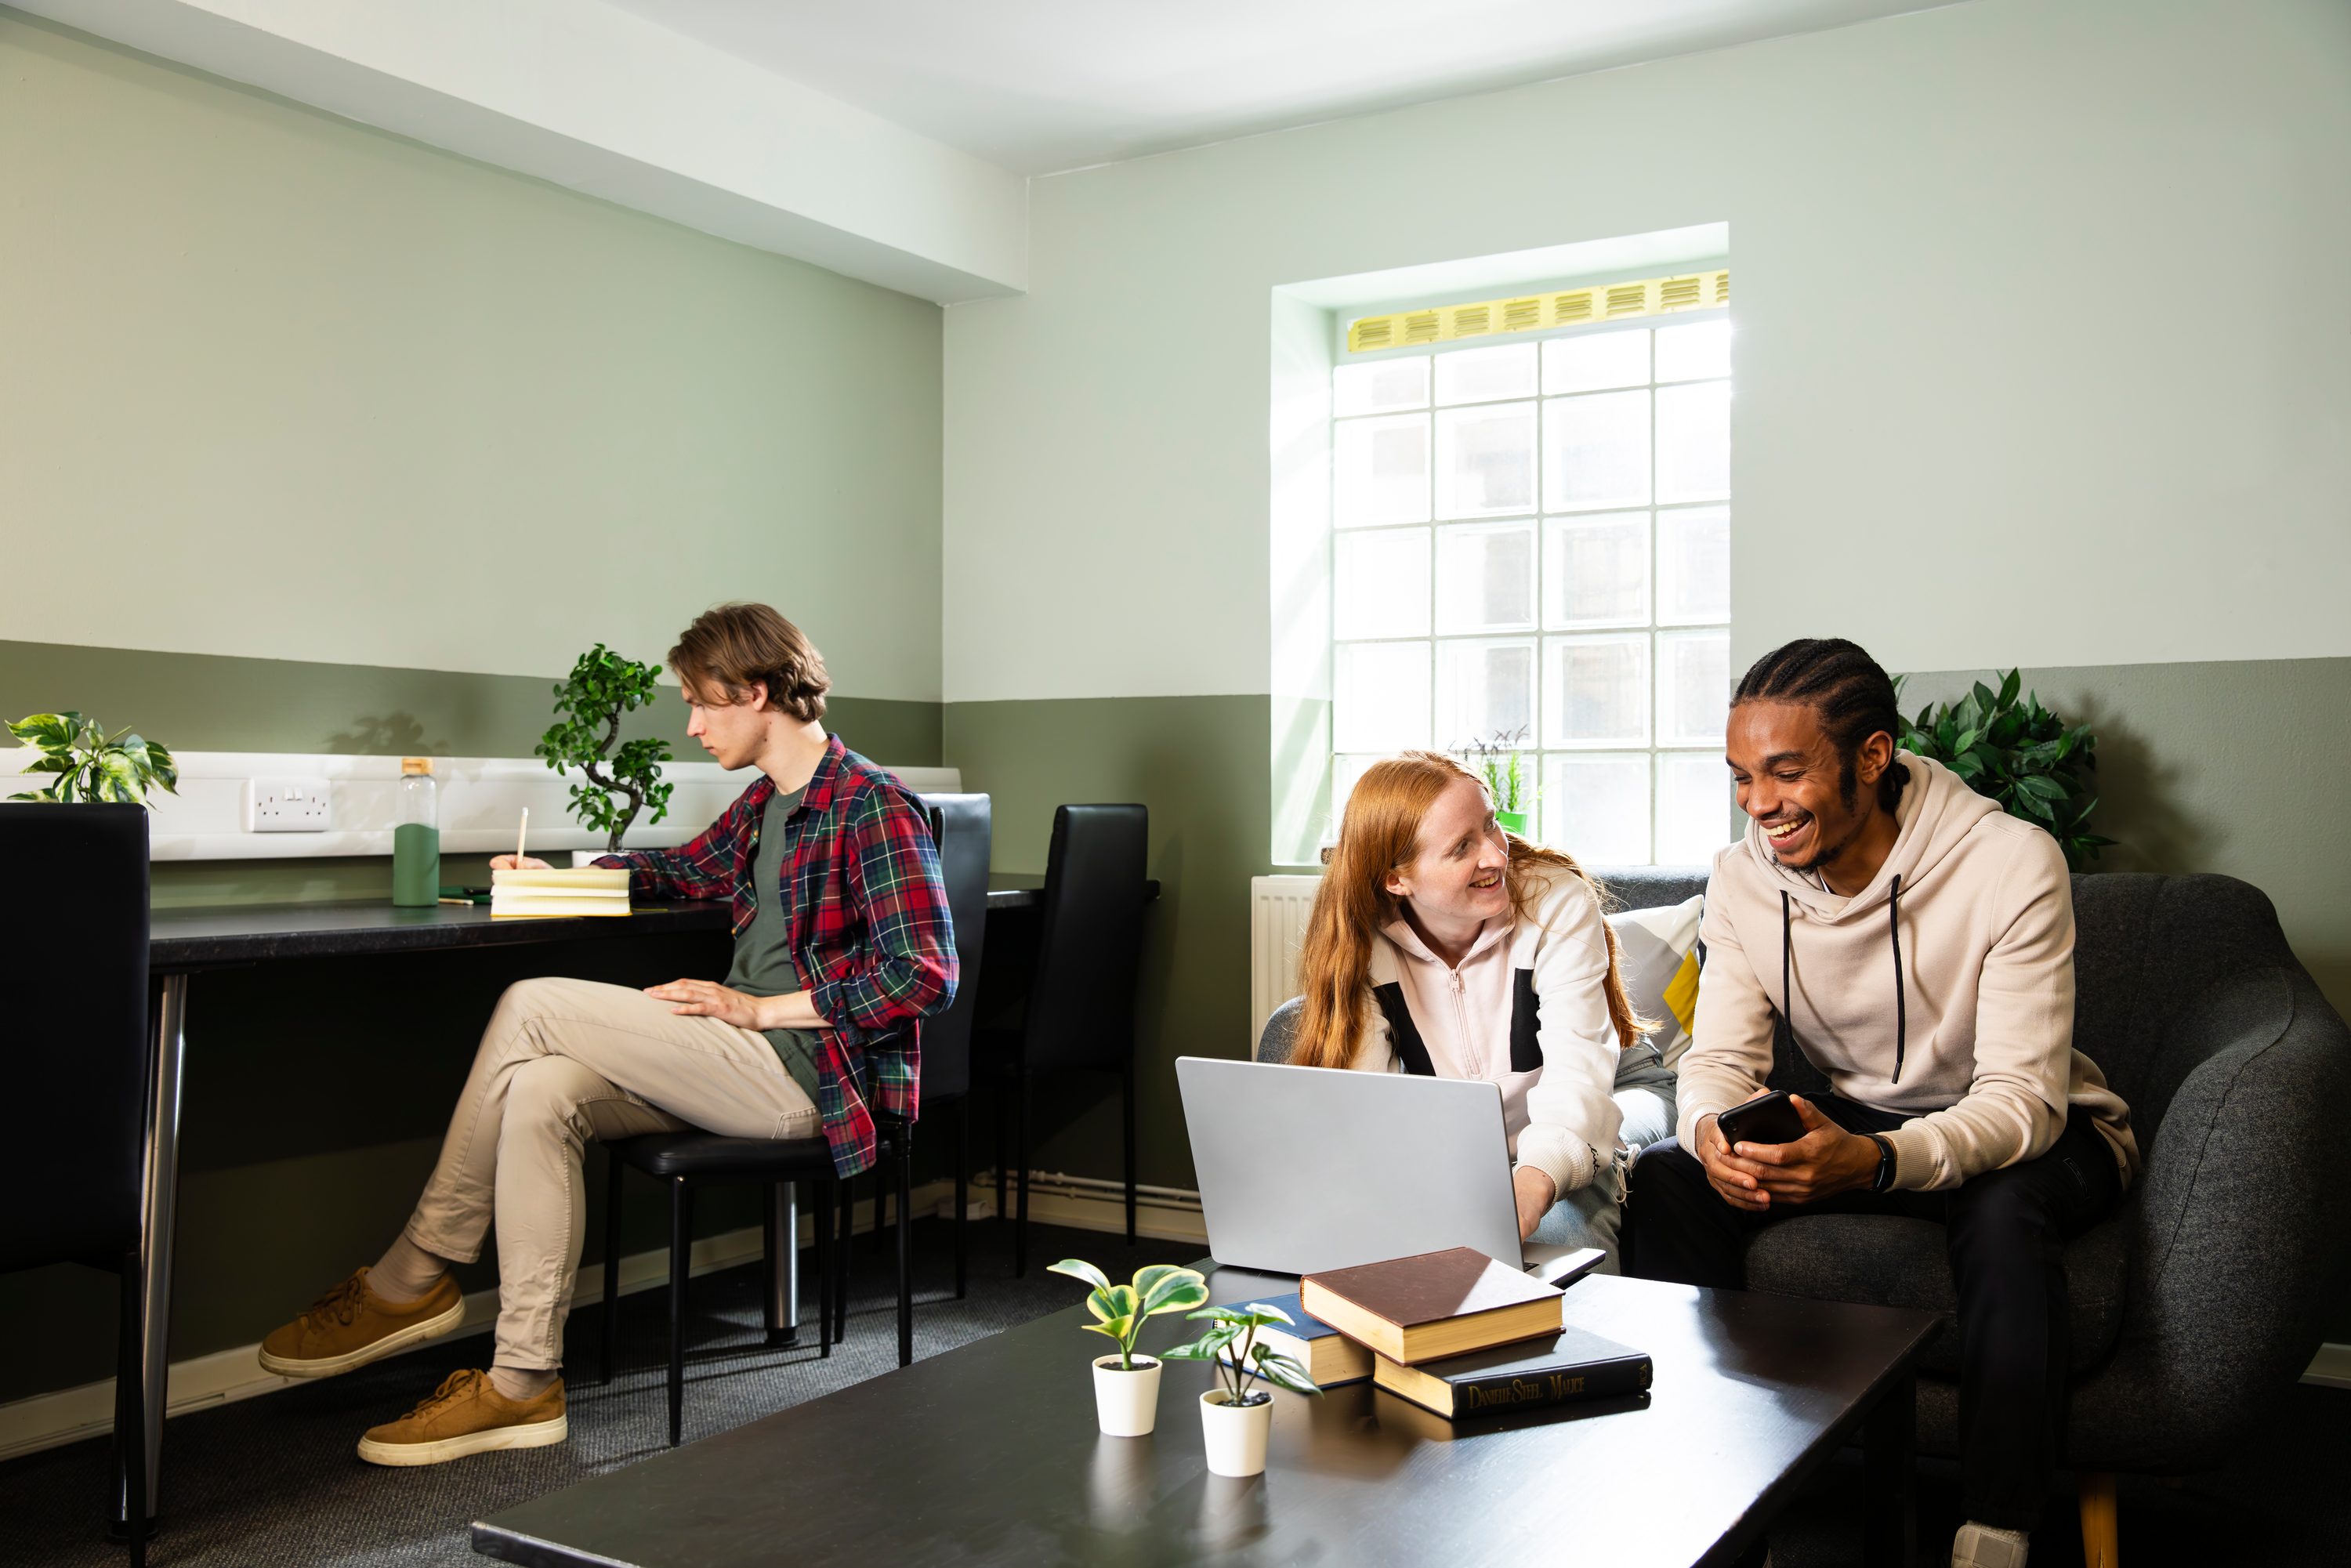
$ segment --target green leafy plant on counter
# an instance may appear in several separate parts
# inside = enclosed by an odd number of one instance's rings
[[[1094,1287],[1085,1303],[1097,1321],[1081,1327],[1113,1339],[1119,1348],[1122,1371],[1134,1371],[1132,1361],[1144,1322],[1150,1317],[1196,1306],[1207,1299],[1205,1279],[1196,1270],[1171,1265],[1149,1265],[1137,1271],[1129,1284],[1113,1285],[1095,1265],[1079,1260],[1065,1260],[1050,1266],[1050,1271],[1078,1279]]]
[[[1297,1393],[1319,1396],[1322,1392],[1303,1363],[1255,1342],[1259,1330],[1275,1324],[1290,1325],[1295,1322],[1279,1308],[1261,1302],[1240,1307],[1213,1306],[1188,1314],[1192,1320],[1207,1320],[1216,1324],[1197,1340],[1162,1353],[1164,1360],[1205,1361],[1215,1364],[1232,1406],[1257,1406],[1270,1398],[1270,1392],[1250,1390],[1250,1385],[1261,1379]]]
[[[177,769],[169,749],[127,730],[110,737],[102,726],[77,712],[33,715],[6,726],[13,737],[42,751],[41,758],[25,767],[25,773],[56,775],[55,781],[40,789],[15,794],[12,800],[64,802],[107,802],[147,804],[146,794],[153,787],[176,795]]]
[[[673,759],[667,742],[652,737],[619,743],[622,716],[657,699],[660,665],[637,664],[599,643],[580,657],[567,680],[552,688],[557,699],[553,711],[565,716],[547,731],[534,751],[561,775],[577,766],[587,781],[570,786],[570,810],[585,828],[607,834],[607,852],[619,852],[623,836],[643,809],[652,807],[652,824],[663,821],[674,785],[662,779],[660,764]]]
[[[1949,767],[1980,794],[1997,800],[2008,813],[2043,828],[2057,839],[2071,870],[2085,871],[2102,849],[2118,842],[2090,831],[2090,818],[2099,801],[2083,775],[2095,770],[2095,737],[2087,725],[2070,727],[2039,704],[2036,693],[2019,704],[2020,670],[2008,671],[1997,694],[1980,681],[1957,704],[1945,703],[1921,709],[1916,721],[1899,716],[1898,747]],[[1896,698],[1908,676],[1896,677]]]

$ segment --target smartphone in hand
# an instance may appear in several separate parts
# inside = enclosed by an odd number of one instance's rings
[[[1786,1092],[1774,1092],[1719,1113],[1717,1124],[1725,1142],[1734,1146],[1742,1142],[1763,1145],[1776,1145],[1796,1142],[1805,1135],[1807,1129]]]

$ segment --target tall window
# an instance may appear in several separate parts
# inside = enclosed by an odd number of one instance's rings
[[[1333,813],[1363,768],[1381,755],[1414,746],[1452,750],[1515,736],[1541,787],[1534,833],[1592,864],[1698,862],[1728,840],[1730,809],[1721,748],[1729,689],[1730,327],[1726,311],[1709,310],[1356,356],[1333,371]]]

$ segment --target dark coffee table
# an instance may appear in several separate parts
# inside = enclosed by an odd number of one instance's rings
[[[1915,1359],[1938,1328],[1929,1313],[1595,1277],[1568,1291],[1567,1321],[1650,1354],[1655,1388],[1635,1399],[1448,1423],[1364,1382],[1316,1399],[1279,1394],[1267,1474],[1236,1481],[1206,1473],[1196,1402],[1211,1374],[1196,1363],[1166,1366],[1154,1437],[1113,1439],[1097,1434],[1088,1363],[1102,1342],[1079,1331],[1076,1307],[496,1515],[473,1528],[475,1552],[517,1563],[664,1568],[886,1563],[1417,1564],[1568,1560],[1618,1568],[1730,1563],[1813,1470],[1854,1436],[1865,1433],[1870,1500],[1864,1543],[1870,1568],[1910,1568],[1915,1544],[1911,1490]],[[1211,1280],[1219,1302],[1281,1293],[1295,1281],[1222,1269]],[[1144,1346],[1175,1344],[1196,1325],[1155,1319]]]

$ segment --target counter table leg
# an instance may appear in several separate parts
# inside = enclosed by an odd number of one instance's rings
[[[168,1391],[168,1338],[185,1017],[189,977],[185,973],[161,976],[153,1068],[145,1120],[141,1254],[146,1318],[141,1368],[143,1398],[144,1504],[151,1530],[159,1511],[161,1450]],[[116,1532],[128,1532],[131,1501],[119,1483],[110,1510]]]

